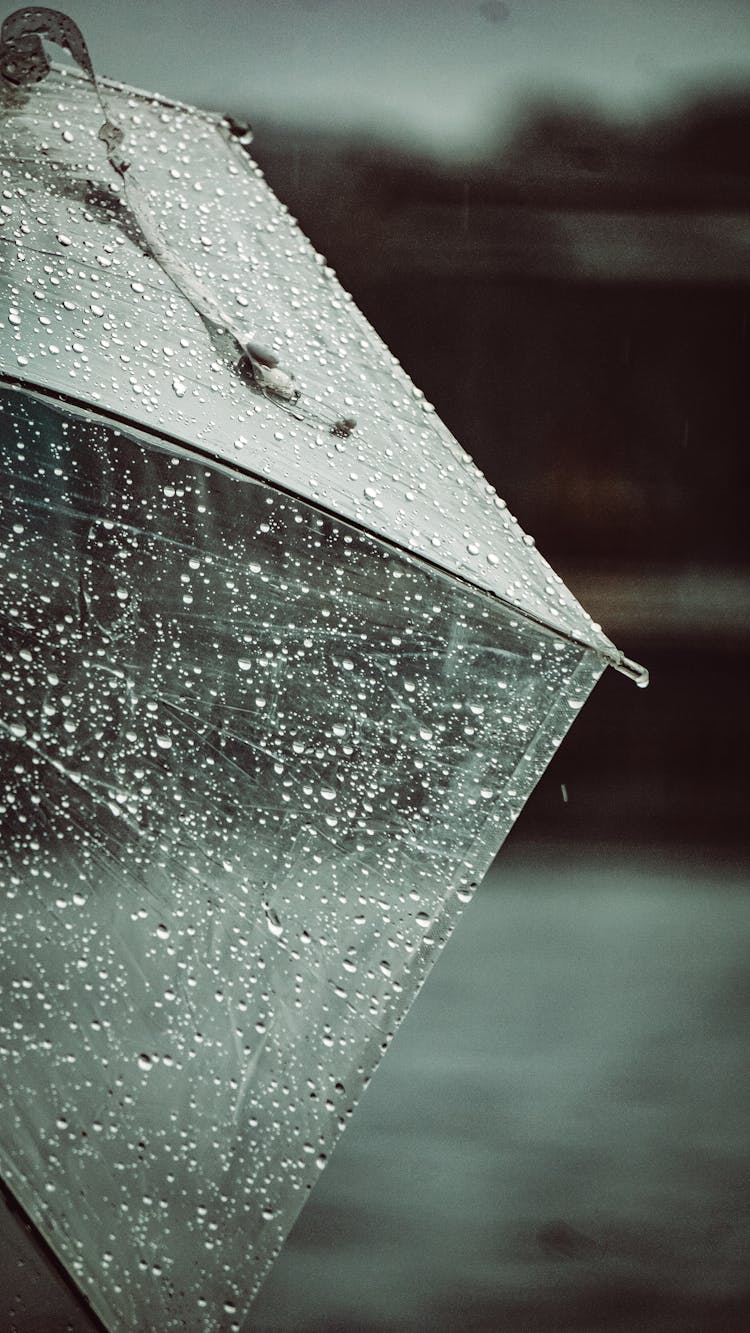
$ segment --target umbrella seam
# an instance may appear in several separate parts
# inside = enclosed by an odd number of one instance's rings
[[[109,409],[96,407],[84,400],[57,390],[51,390],[36,382],[0,372],[0,384],[15,390],[30,393],[47,401],[61,404],[77,413],[98,419],[101,425],[124,426],[137,438],[144,437],[149,446],[163,449],[170,446],[231,474],[257,481],[270,489],[298,500],[323,515],[347,526],[400,553],[443,578],[452,580],[497,603],[537,627],[577,647],[594,653],[608,665],[619,668],[624,660],[622,652],[612,645],[610,651],[603,645],[589,642],[523,608],[491,589],[474,582],[464,574],[444,567],[390,537],[374,532],[354,519],[327,508],[318,501],[256,471],[241,463],[218,458],[198,445],[186,442],[161,429],[157,432]]]

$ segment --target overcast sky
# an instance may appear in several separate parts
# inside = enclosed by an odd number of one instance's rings
[[[618,116],[636,116],[660,107],[682,92],[712,86],[750,89],[750,0],[70,0],[62,6],[81,26],[97,70],[130,83],[211,108],[226,109],[260,123],[265,119],[300,121],[335,128],[363,127],[380,136],[397,137],[438,152],[469,154],[481,149],[493,127],[509,128],[524,97],[547,91],[588,98]],[[4,17],[18,5],[0,0],[0,16]]]

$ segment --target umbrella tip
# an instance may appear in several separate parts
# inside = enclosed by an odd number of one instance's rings
[[[650,675],[647,668],[628,658],[621,654],[618,659],[612,663],[616,670],[623,674],[633,681],[640,688],[645,688],[649,685]]]

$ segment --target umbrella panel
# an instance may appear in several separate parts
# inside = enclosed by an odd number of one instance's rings
[[[296,498],[210,460],[19,390],[3,390],[0,459],[3,501],[1,710],[3,851],[0,979],[6,999],[0,1050],[7,1109],[0,1128],[0,1166],[14,1193],[110,1329],[237,1328],[405,1011],[523,803],[604,667],[595,653],[553,635],[484,594]]]
[[[97,411],[116,410],[130,421],[244,467],[468,580],[618,662],[619,652],[575,600],[357,308],[321,255],[315,252],[223,119],[120,86],[55,69],[40,83],[12,92],[0,86],[4,189],[0,219],[0,289],[9,308],[5,339],[0,340],[0,371],[31,387],[77,399]],[[295,405],[255,388],[238,363],[240,345],[227,329],[268,348],[294,378],[301,396]],[[123,151],[131,164],[123,179],[112,169],[100,135],[105,109],[124,134]],[[336,432],[341,419],[357,420],[351,437]],[[219,304],[220,326],[204,312]]]

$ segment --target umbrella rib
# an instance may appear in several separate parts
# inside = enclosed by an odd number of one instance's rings
[[[609,650],[601,644],[590,642],[516,604],[495,591],[474,582],[464,574],[445,568],[425,555],[413,551],[393,538],[373,532],[355,519],[341,514],[279,482],[271,479],[238,462],[218,458],[208,449],[182,440],[165,431],[156,432],[109,408],[105,411],[61,390],[51,390],[37,382],[0,372],[0,384],[31,394],[47,402],[60,403],[89,419],[110,427],[114,423],[126,427],[134,437],[162,450],[171,447],[190,457],[198,457],[208,462],[217,470],[258,481],[268,488],[303,502],[312,509],[407,556],[413,562],[465,586],[510,610],[514,614],[576,647],[589,651],[640,686],[648,685],[649,674],[646,668],[628,658],[613,644]]]

